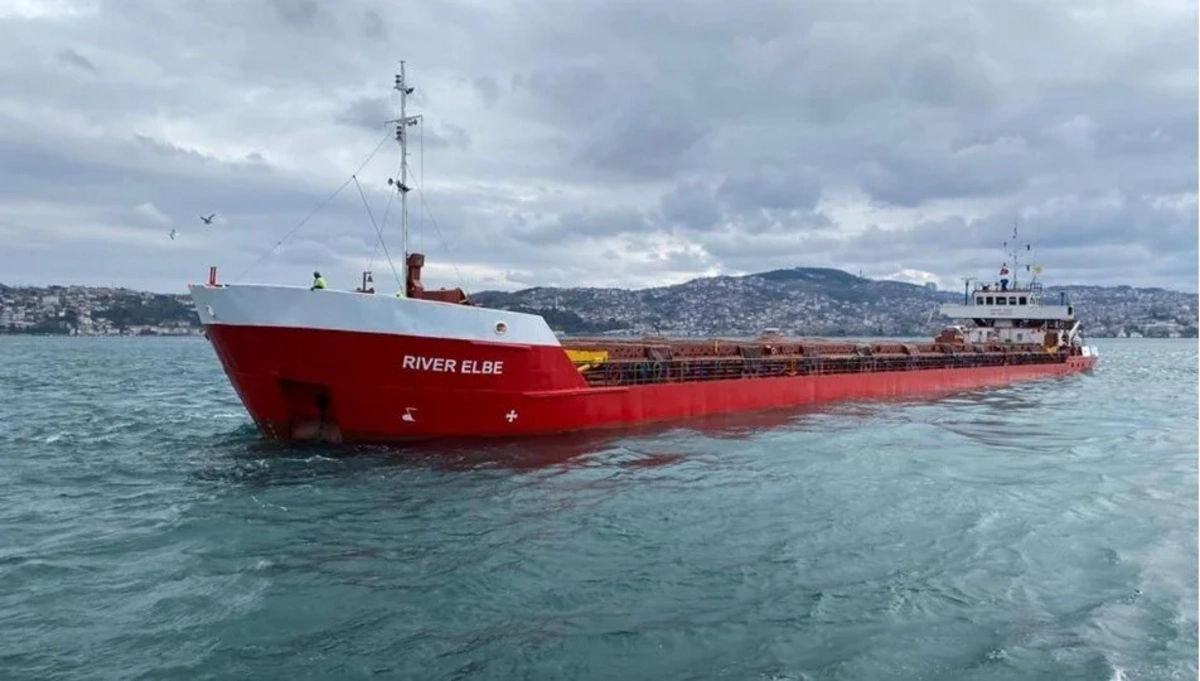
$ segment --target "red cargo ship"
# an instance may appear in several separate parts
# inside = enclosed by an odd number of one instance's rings
[[[966,324],[946,327],[932,342],[840,342],[765,336],[755,340],[559,339],[541,316],[473,305],[461,289],[425,290],[421,282],[422,254],[407,252],[407,163],[395,185],[404,203],[404,297],[374,294],[367,286],[351,291],[272,285],[219,284],[213,267],[207,284],[188,287],[224,371],[262,434],[269,438],[342,442],[401,441],[438,438],[530,436],[844,400],[954,391],[1089,370],[1098,361],[1094,349],[1084,344],[1074,308],[1065,299],[1045,305],[1036,278],[1022,287],[1015,280],[975,287],[961,305],[942,305],[942,313]],[[420,119],[406,114],[404,65],[394,84],[401,97],[401,116],[395,122],[402,158],[407,159],[407,130]]]

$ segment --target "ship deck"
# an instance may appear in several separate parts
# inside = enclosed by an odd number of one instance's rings
[[[953,369],[1065,363],[1070,355],[1070,351],[1050,349],[1036,344],[980,344],[859,341],[777,337],[750,339],[729,338],[673,339],[654,337],[635,339],[602,338],[564,338],[562,346],[590,387],[596,387],[738,379],[765,379],[777,377]]]

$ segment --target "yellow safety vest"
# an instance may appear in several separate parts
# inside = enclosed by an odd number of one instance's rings
[[[319,277],[315,279],[314,288],[319,289],[323,289],[327,288],[326,281],[324,277]]]

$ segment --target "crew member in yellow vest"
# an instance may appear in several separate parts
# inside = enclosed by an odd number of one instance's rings
[[[310,290],[325,289],[327,288],[327,284],[325,279],[321,275],[318,271],[314,271],[313,276],[314,276],[314,280]]]

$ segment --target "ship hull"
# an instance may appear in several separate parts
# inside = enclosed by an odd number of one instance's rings
[[[1068,374],[1090,369],[1095,357],[1071,357],[1060,363],[696,381],[595,388],[586,386],[559,346],[522,343],[505,343],[399,334],[272,326],[210,324],[206,331],[227,375],[262,434],[270,439],[351,442],[412,441],[439,438],[492,438],[523,437],[850,400],[942,393]]]

